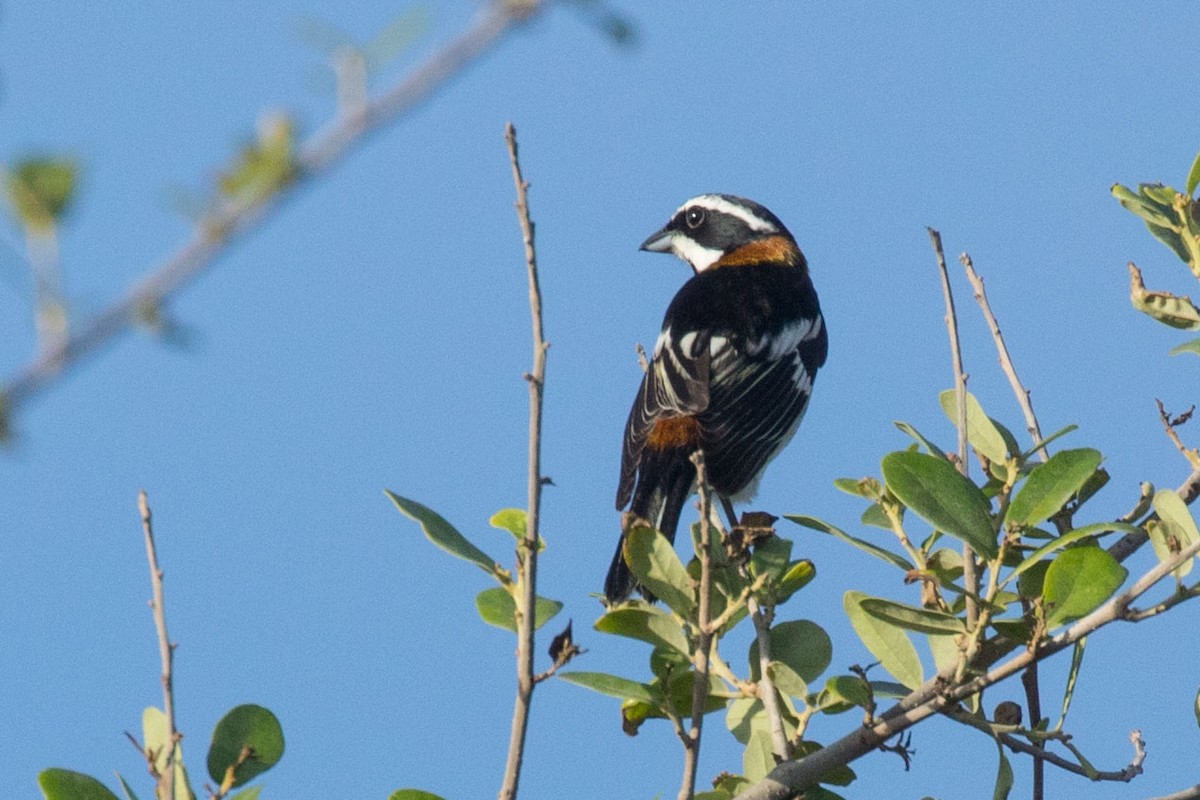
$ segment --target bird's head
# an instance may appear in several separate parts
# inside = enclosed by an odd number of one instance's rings
[[[790,232],[773,213],[756,202],[737,196],[722,194],[706,194],[690,199],[677,210],[666,225],[643,242],[640,249],[645,251],[672,253],[686,262],[698,273],[711,268],[751,263],[776,262],[797,266],[803,265],[803,257]]]

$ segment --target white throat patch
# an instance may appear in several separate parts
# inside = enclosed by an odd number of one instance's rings
[[[723,251],[704,247],[685,235],[674,233],[671,238],[671,250],[676,256],[690,264],[697,272],[701,272],[709,268],[723,255]]]

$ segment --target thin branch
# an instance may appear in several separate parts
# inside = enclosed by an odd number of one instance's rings
[[[167,738],[165,753],[146,756],[164,765],[157,778],[159,785],[158,796],[167,800],[174,800],[175,788],[175,759],[177,743],[181,737],[176,728],[173,692],[173,656],[174,648],[169,639],[166,622],[163,572],[158,562],[147,495],[144,490],[138,493],[138,502],[151,577],[153,596],[151,603],[157,634],[161,666],[161,682],[163,693],[163,710],[167,725]]]
[[[709,656],[715,634],[711,624],[712,567],[711,559],[712,537],[712,508],[703,451],[698,451],[690,457],[696,467],[696,485],[699,496],[700,516],[700,540],[697,552],[700,568],[698,615],[693,658],[694,671],[691,726],[683,740],[685,751],[684,772],[678,800],[689,800],[694,796],[702,734],[704,711],[708,694],[709,672]]]
[[[834,767],[845,765],[870,752],[895,735],[936,714],[941,713],[988,687],[1008,678],[1024,669],[1034,660],[1044,660],[1109,624],[1124,619],[1131,604],[1147,591],[1200,551],[1199,540],[1147,572],[1128,589],[1111,598],[1093,612],[1044,642],[1035,650],[1024,650],[1000,666],[967,682],[957,684],[951,683],[955,667],[949,667],[885,712],[875,725],[862,727],[805,758],[778,765],[764,780],[737,796],[736,800],[786,800],[804,789],[817,783],[821,775]]]
[[[930,226],[927,230],[937,259],[946,310],[945,320],[950,342],[955,382],[956,402],[956,424],[958,436],[958,469],[965,477],[969,474],[968,453],[966,386],[966,377],[963,366],[954,301],[940,234]],[[968,545],[964,545],[963,562],[967,625],[969,630],[975,630],[978,620],[978,606],[974,597],[978,595],[979,585],[974,552]]]
[[[1023,385],[1018,376],[997,320],[988,301],[983,280],[975,270],[970,255],[964,252],[960,257],[960,261],[964,267],[968,279],[974,290],[974,297],[981,309],[990,329],[997,349],[999,362],[1010,383],[1013,391],[1025,417],[1026,427],[1034,445],[1039,447],[1037,452],[1041,461],[1048,461],[1048,454],[1040,444],[1043,439],[1038,421],[1032,406],[1030,390]]]
[[[1157,407],[1162,424],[1168,437],[1179,451],[1186,458],[1193,469],[1200,469],[1200,450],[1186,447],[1180,438],[1176,429],[1190,420],[1195,410],[1194,405],[1187,411],[1177,416],[1173,416],[1167,412],[1162,401],[1156,399]]]
[[[1150,798],[1150,800],[1200,800],[1200,784],[1168,795],[1166,795]]]
[[[544,0],[527,0],[523,3],[490,1],[465,33],[442,48],[407,77],[366,105],[364,112],[350,115],[339,114],[298,149],[293,179],[273,192],[253,193],[227,200],[205,218],[191,237],[170,256],[127,290],[125,295],[95,317],[74,327],[70,336],[56,346],[46,349],[0,387],[0,406],[7,415],[14,415],[33,397],[49,386],[62,372],[98,350],[100,346],[135,326],[148,309],[159,309],[173,295],[224,255],[235,241],[257,228],[302,187],[311,184],[369,134],[413,110],[497,43],[516,24],[537,14],[549,4]]]
[[[1134,748],[1134,755],[1129,764],[1121,770],[1111,771],[1099,771],[1068,760],[1056,754],[1036,746],[1009,734],[999,734],[1001,741],[1013,751],[1032,756],[1036,761],[1050,764],[1065,771],[1082,776],[1094,781],[1123,782],[1127,783],[1143,773],[1143,764],[1147,753],[1139,730],[1133,730],[1129,736]]]
[[[530,403],[526,534],[518,546],[519,578],[520,590],[516,599],[518,636],[517,667],[517,690],[505,776],[499,796],[502,800],[516,799],[533,690],[537,682],[534,670],[537,559],[538,555],[540,503],[543,484],[540,466],[542,411],[547,345],[544,339],[541,302],[534,238],[534,226],[529,214],[527,190],[528,186],[521,173],[515,128],[510,122],[506,127],[505,136],[517,195],[516,208],[523,239],[528,280],[533,344],[533,370],[525,376],[529,385]]]
[[[791,758],[791,751],[784,728],[777,695],[769,673],[769,667],[771,659],[770,638],[770,626],[774,616],[774,609],[770,607],[764,609],[760,607],[755,596],[751,595],[748,599],[748,610],[754,624],[758,647],[760,679],[758,685],[758,697],[763,703],[769,724],[774,755],[778,763]]]
[[[1147,534],[1143,532],[1126,534],[1116,542],[1109,546],[1108,551],[1118,562],[1123,562],[1140,549],[1148,540]],[[1176,490],[1186,504],[1191,504],[1200,494],[1200,468],[1196,468]],[[1156,513],[1148,516],[1140,526],[1144,528],[1145,522],[1158,518]]]

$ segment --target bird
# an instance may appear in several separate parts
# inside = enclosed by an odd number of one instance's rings
[[[675,254],[694,271],[671,300],[625,427],[615,508],[623,512],[621,538],[604,584],[605,599],[609,608],[626,600],[636,589],[651,602],[654,596],[638,584],[623,555],[624,538],[635,523],[649,524],[673,542],[684,504],[695,490],[696,468],[690,456],[702,449],[708,482],[734,526],[737,522],[732,504],[752,499],[765,467],[793,437],[808,406],[815,376],[826,360],[829,345],[826,326],[804,256],[791,233],[776,215],[757,202],[731,194],[702,194],[687,201],[675,211],[666,225],[642,242],[640,251]]]

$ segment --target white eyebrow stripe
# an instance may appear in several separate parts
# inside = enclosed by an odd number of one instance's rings
[[[754,231],[766,233],[777,233],[778,229],[775,225],[755,215],[742,206],[731,202],[718,195],[701,195],[683,204],[675,213],[677,214],[687,208],[697,206],[716,212],[736,217],[744,222]]]

